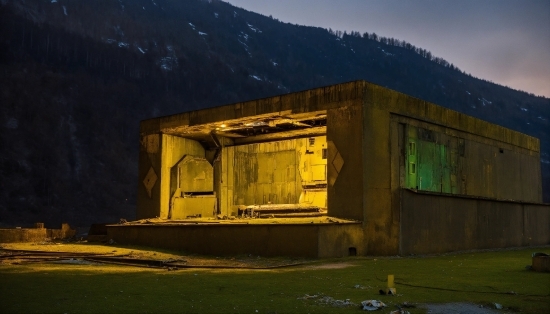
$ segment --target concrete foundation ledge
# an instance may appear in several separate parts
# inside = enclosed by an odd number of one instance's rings
[[[291,224],[275,223],[228,223],[222,224],[203,222],[193,223],[133,224],[107,225],[107,237],[120,244],[129,244],[180,250],[195,253],[210,255],[230,255],[249,254],[261,256],[331,257],[338,257],[352,255],[364,255],[361,245],[363,235],[361,222],[332,223],[298,223]]]

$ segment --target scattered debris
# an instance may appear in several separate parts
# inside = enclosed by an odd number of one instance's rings
[[[404,302],[399,305],[397,306],[400,308],[416,308],[416,305],[406,302]]]
[[[362,308],[362,310],[369,311],[373,311],[381,309],[387,306],[382,302],[378,300],[366,300],[361,302]]]
[[[330,305],[334,307],[342,307],[355,306],[357,305],[348,299],[342,300],[338,300],[328,296],[325,296],[316,301],[317,302],[323,304]]]
[[[411,313],[405,310],[399,309],[397,310],[391,311],[390,314],[409,314]]]
[[[497,303],[493,303],[495,308],[498,309],[502,309],[503,308],[501,304]]]
[[[65,259],[53,261],[55,263],[63,264],[82,265],[98,265],[99,263],[94,262],[79,258],[71,258],[69,259]]]
[[[311,295],[305,294],[304,297],[298,297],[297,299],[305,300],[308,299],[314,299],[320,297],[317,295]]]
[[[325,296],[322,294],[316,294],[312,295],[306,294],[302,297],[298,297],[297,299],[302,300],[315,300],[315,302],[324,305],[329,305],[333,307],[344,307],[357,306],[357,304],[356,304],[349,299],[341,300],[335,299],[329,296]]]
[[[371,289],[371,288],[370,286],[366,287],[358,284],[353,287],[356,289]]]
[[[380,289],[379,292],[380,295],[391,295],[396,296],[397,294],[395,288],[387,288],[386,290]]]

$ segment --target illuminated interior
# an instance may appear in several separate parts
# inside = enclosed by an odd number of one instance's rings
[[[187,153],[170,168],[170,192],[168,217],[175,220],[191,218],[270,218],[316,217],[326,215],[327,211],[327,168],[326,111],[303,114],[278,114],[262,115],[193,126],[183,126],[163,130],[163,133],[180,137],[199,143],[204,151]]]

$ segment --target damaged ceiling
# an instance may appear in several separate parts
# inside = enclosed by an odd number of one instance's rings
[[[219,147],[222,140],[225,145],[234,145],[302,137],[325,135],[327,119],[326,111],[318,111],[309,113],[291,114],[277,113],[260,115],[196,125],[184,125],[176,127],[162,129],[162,133],[197,140],[207,147]]]

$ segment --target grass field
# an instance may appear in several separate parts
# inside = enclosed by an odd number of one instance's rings
[[[531,265],[531,252],[549,252],[549,247],[417,257],[356,257],[310,261],[300,266],[267,270],[229,269],[204,269],[198,268],[170,271],[166,270],[101,264],[84,265],[51,263],[38,263],[14,265],[6,262],[0,264],[0,313],[259,313],[348,313],[359,312],[359,302],[375,298],[389,305],[377,313],[388,313],[404,302],[416,304],[416,308],[406,309],[412,313],[426,313],[420,306],[427,303],[467,302],[487,306],[497,302],[505,308],[499,312],[550,313],[550,273],[539,273],[526,270],[525,265]],[[178,252],[154,251],[133,247],[77,245],[68,246],[58,245],[54,250],[69,251],[142,252],[144,258],[178,256]],[[378,291],[385,288],[388,273],[395,276],[397,296],[380,295]],[[15,248],[44,250],[39,246],[1,244],[5,248]],[[329,299],[348,300],[358,305],[338,307]],[[202,262],[216,261],[216,257],[205,257]],[[260,257],[254,257],[261,260],[271,261]]]

